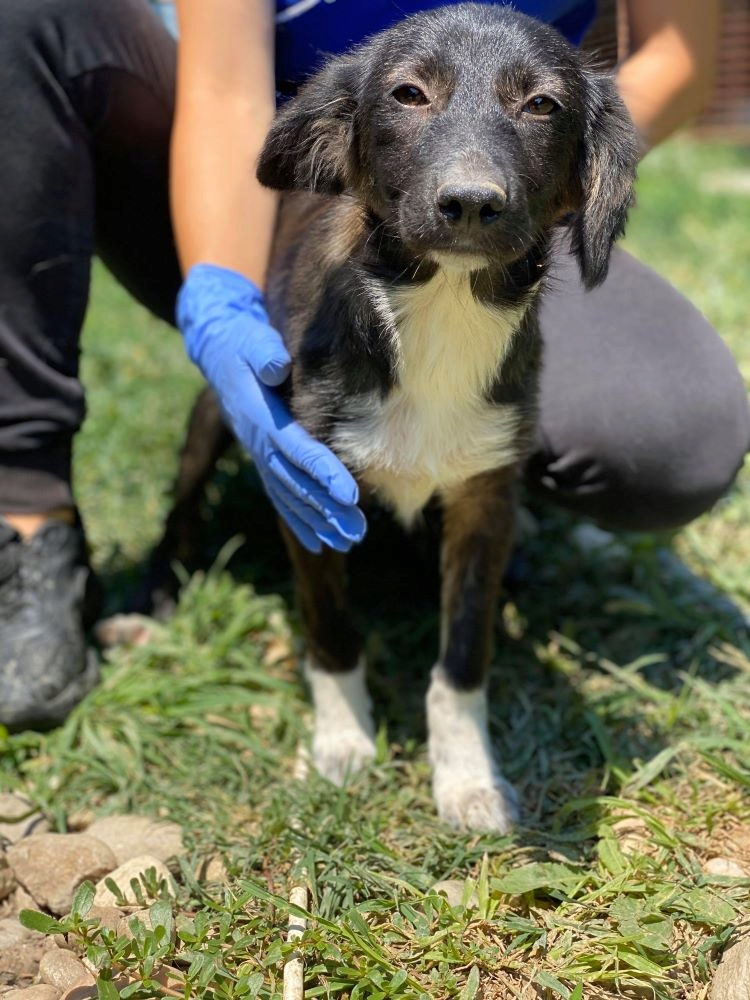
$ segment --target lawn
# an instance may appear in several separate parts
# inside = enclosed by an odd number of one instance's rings
[[[24,789],[64,829],[72,812],[136,811],[167,815],[182,823],[194,858],[221,852],[232,878],[224,889],[205,890],[185,874],[179,908],[191,914],[163,956],[187,977],[186,996],[277,997],[289,884],[303,879],[311,890],[313,920],[303,944],[309,997],[603,998],[617,996],[694,1000],[706,997],[713,970],[734,927],[747,920],[750,880],[709,874],[706,860],[729,856],[750,872],[750,477],[746,471],[716,509],[674,537],[622,536],[594,551],[580,544],[579,525],[551,510],[534,507],[537,530],[525,543],[529,580],[507,605],[492,674],[493,728],[506,773],[523,795],[523,825],[509,837],[457,835],[436,821],[429,793],[421,699],[436,645],[434,580],[376,557],[392,536],[386,524],[373,524],[374,543],[354,559],[353,582],[364,616],[380,733],[378,763],[341,792],[315,777],[295,780],[295,761],[308,733],[309,712],[296,668],[298,648],[285,564],[267,507],[241,458],[229,456],[210,488],[205,503],[207,572],[197,572],[186,586],[176,617],[145,646],[109,654],[103,684],[57,733],[0,737],[0,783]],[[160,529],[187,409],[199,383],[172,331],[148,317],[98,268],[84,343],[84,377],[89,389],[89,417],[76,451],[77,490],[98,566],[116,609]],[[750,258],[750,151],[680,140],[652,154],[643,167],[627,246],[686,292],[726,338],[750,384],[747,278]],[[431,889],[446,878],[464,884],[463,901],[453,906]],[[135,997],[160,995],[148,983]]]

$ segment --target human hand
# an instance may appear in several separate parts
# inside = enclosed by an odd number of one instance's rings
[[[177,299],[177,323],[183,334],[188,355],[200,369],[216,393],[230,428],[252,457],[270,500],[297,538],[309,551],[320,552],[323,544],[344,552],[364,537],[367,522],[357,506],[358,490],[356,482],[337,457],[296,423],[280,398],[272,390],[287,378],[292,362],[279,333],[270,324],[259,288],[241,274],[212,264],[200,264],[191,267]]]

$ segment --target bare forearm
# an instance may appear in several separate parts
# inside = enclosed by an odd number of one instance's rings
[[[680,126],[687,123],[699,113],[709,95],[715,67],[719,24],[719,0],[663,0],[658,4],[645,0],[627,0],[632,55],[622,65],[618,74],[619,88],[642,138],[644,152],[664,139]]]
[[[273,15],[268,0],[212,0],[179,0],[181,37],[178,67],[177,111],[172,143],[172,208],[178,251],[184,272],[197,262],[210,262],[242,272],[261,286],[264,281],[275,216],[276,198],[256,182],[254,166],[274,112],[273,49]]]

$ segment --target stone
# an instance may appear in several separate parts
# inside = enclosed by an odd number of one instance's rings
[[[54,947],[53,943],[42,934],[26,928],[15,918],[5,918],[0,921],[0,989],[4,986],[18,988],[30,986],[35,980],[41,959],[46,950]]]
[[[176,896],[177,890],[176,886],[169,870],[161,860],[151,855],[142,855],[136,858],[132,858],[109,873],[107,880],[112,879],[122,893],[127,905],[139,905],[140,901],[135,894],[131,885],[131,880],[136,879],[142,882],[140,876],[149,869],[155,869],[157,880],[166,880],[169,895]],[[104,877],[97,883],[94,904],[100,906],[114,906],[121,905],[121,900],[107,887]]]
[[[101,620],[94,625],[94,634],[99,644],[106,649],[118,646],[141,646],[147,644],[156,636],[163,633],[164,629],[154,619],[135,613],[120,613]]]
[[[14,892],[17,886],[17,880],[4,855],[0,854],[0,901],[4,900]]]
[[[196,870],[196,876],[201,883],[210,883],[227,884],[229,878],[229,874],[222,858],[216,854],[203,860]]]
[[[0,841],[4,840],[14,843],[23,838],[38,833],[48,832],[50,828],[49,823],[40,811],[36,810],[29,799],[18,793],[2,793],[0,797]]]
[[[96,881],[116,866],[116,859],[111,850],[99,840],[86,834],[65,834],[48,833],[26,838],[12,846],[7,853],[9,863],[17,879],[33,898],[37,906],[44,908],[59,916],[69,912],[74,894],[79,885],[86,880]]]
[[[24,909],[36,909],[36,903],[29,893],[19,885],[0,905],[0,919],[17,916]]]
[[[457,879],[448,879],[437,882],[432,888],[433,892],[443,895],[447,898],[449,905],[454,908],[462,907],[464,896],[466,889],[466,881]],[[478,906],[478,898],[476,892],[472,891],[465,905],[470,908]]]
[[[5,918],[0,920],[0,952],[4,948],[22,941],[44,937],[40,933],[31,929],[24,927],[17,918]]]
[[[123,910],[117,907],[111,906],[107,906],[93,905],[87,914],[85,919],[97,919],[103,928],[116,932],[119,924],[123,916]]]
[[[98,989],[96,985],[76,985],[67,990],[60,996],[59,1000],[97,1000],[98,994]],[[122,992],[128,985],[132,985],[135,981],[129,979],[124,976],[120,976],[113,981],[113,983],[118,992]],[[180,983],[180,986],[184,988],[184,983]]]
[[[117,929],[117,936],[124,938],[131,939],[135,936],[130,924],[134,917],[147,929],[152,929],[152,923],[149,909],[137,909],[126,915],[121,916]]]
[[[125,815],[103,817],[93,822],[85,833],[102,841],[112,850],[118,865],[141,855],[150,854],[165,863],[185,853],[180,826],[175,823],[138,815]]]
[[[38,984],[22,989],[14,989],[3,995],[3,1000],[59,1000],[60,992],[57,988],[48,984]]]
[[[95,1000],[98,996],[98,989],[96,985],[76,985],[67,990],[60,996],[59,1000]]]
[[[95,978],[77,957],[70,952],[57,949],[48,951],[42,956],[39,968],[39,978],[41,982],[52,986],[61,992],[68,990],[72,987],[82,985],[89,986],[95,984]]]
[[[711,988],[710,1000],[750,1000],[750,934],[745,934],[738,938],[725,950],[715,973]]]
[[[723,857],[716,857],[707,861],[704,866],[704,871],[709,874],[728,877],[739,878],[747,878],[748,874],[745,869],[734,861]]]
[[[627,855],[634,855],[653,854],[654,846],[647,823],[639,817],[629,816],[621,819],[613,824],[612,829],[622,852]]]

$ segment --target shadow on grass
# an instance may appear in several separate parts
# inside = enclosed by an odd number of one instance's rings
[[[595,832],[600,816],[595,803],[602,795],[618,795],[645,762],[658,760],[682,735],[674,712],[688,677],[715,686],[735,673],[735,668],[713,654],[717,643],[739,641],[729,601],[721,614],[686,591],[686,579],[669,580],[663,570],[669,539],[644,537],[618,543],[627,556],[614,561],[605,554],[581,551],[571,540],[576,522],[571,516],[541,508],[535,511],[539,530],[524,543],[503,621],[498,623],[496,652],[490,678],[491,726],[504,772],[521,792],[528,843],[556,827],[577,828],[581,840]],[[369,512],[368,540],[350,558],[351,601],[367,644],[371,691],[378,721],[387,726],[388,740],[398,760],[416,758],[425,739],[423,694],[437,653],[439,589],[438,568],[439,518],[429,517],[423,531],[408,535],[385,512],[375,508]],[[202,514],[203,542],[186,571],[207,570],[228,540],[241,534],[246,540],[226,567],[238,582],[249,582],[259,594],[279,594],[291,609],[293,601],[288,563],[272,511],[251,468],[229,458],[209,486]],[[104,577],[105,586],[119,603],[143,567],[128,566]],[[575,833],[568,842],[573,857],[578,852]]]

